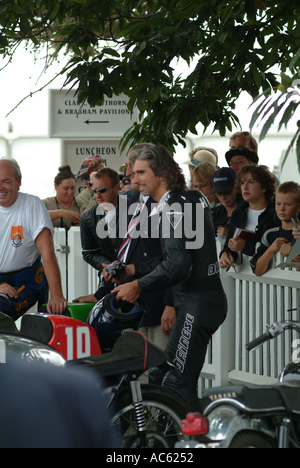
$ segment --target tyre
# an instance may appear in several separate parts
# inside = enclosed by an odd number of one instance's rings
[[[234,437],[229,447],[230,448],[273,448],[272,444],[268,438],[262,434],[250,431],[246,431],[238,434]]]
[[[124,392],[120,397],[114,408],[114,416],[112,419],[112,423],[116,430],[123,448],[141,448],[146,446],[148,448],[173,448],[176,442],[184,438],[181,432],[181,420],[186,417],[188,410],[183,401],[175,394],[171,391],[162,387],[151,385],[141,385],[143,401],[142,411],[146,424],[146,429],[142,436],[140,432],[139,433],[135,410],[130,392]],[[141,439],[144,435],[144,440]]]

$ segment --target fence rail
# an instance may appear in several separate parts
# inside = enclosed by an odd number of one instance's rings
[[[291,361],[293,351],[292,342],[300,337],[294,332],[286,333],[265,344],[257,351],[250,353],[246,351],[245,344],[265,332],[267,324],[291,318],[296,319],[300,318],[298,312],[288,312],[288,309],[300,308],[300,273],[295,270],[279,269],[272,268],[261,277],[256,277],[248,264],[237,264],[237,273],[232,269],[228,272],[221,270],[221,277],[228,301],[228,315],[226,320],[213,337],[199,382],[199,393],[200,397],[204,388],[232,383],[272,383],[276,381],[284,365]],[[66,233],[64,229],[55,229],[54,239],[55,249],[62,276],[63,289],[65,296],[69,302],[79,296],[90,294],[96,291],[98,283],[98,273],[83,260],[81,252],[80,231],[79,227],[73,227]],[[278,254],[274,261],[274,266],[284,259]],[[218,249],[222,248],[219,241]]]

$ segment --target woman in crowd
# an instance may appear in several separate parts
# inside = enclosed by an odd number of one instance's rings
[[[223,167],[215,172],[213,176],[213,187],[209,194],[216,194],[217,197],[221,205],[214,210],[212,214],[216,236],[221,239],[226,239],[228,234],[229,224],[232,214],[242,200],[240,195],[235,188],[235,184],[237,177],[236,172],[230,168]]]
[[[76,180],[71,170],[70,166],[66,165],[59,168],[59,171],[54,181],[54,185],[56,193],[56,196],[47,198],[42,200],[46,207],[50,215],[54,227],[64,227],[68,229],[72,226],[79,225],[80,219],[80,210],[74,198],[76,189]]]
[[[231,149],[225,153],[225,157],[229,167],[235,170],[238,174],[240,170],[244,167],[248,165],[257,165],[259,160],[257,153],[247,148],[240,147],[235,149]]]
[[[214,210],[218,205],[219,207],[219,202],[217,197],[214,192],[212,195],[210,192],[212,190],[213,184],[212,180],[215,172],[216,172],[216,167],[210,162],[206,161],[196,166],[192,172],[191,177],[191,186],[192,190],[198,190],[202,192],[207,198],[210,204],[211,209]]]
[[[218,155],[215,149],[203,147],[199,147],[189,153],[191,159],[187,160],[182,164],[188,164],[190,171],[190,175],[191,175],[195,167],[205,162],[209,162],[213,164],[215,168],[215,170],[217,169],[218,159]]]
[[[237,191],[242,194],[243,201],[232,214],[227,237],[224,248],[220,257],[220,267],[225,268],[234,267],[239,251],[250,258],[255,254],[256,243],[259,242],[263,234],[269,229],[280,225],[280,221],[276,214],[274,198],[275,186],[276,179],[270,172],[266,166],[245,166],[239,171],[236,187]],[[236,228],[240,231],[238,234]]]

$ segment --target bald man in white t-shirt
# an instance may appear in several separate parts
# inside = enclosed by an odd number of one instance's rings
[[[53,240],[53,226],[49,215],[45,207],[39,198],[32,195],[20,193],[22,177],[19,166],[16,161],[2,158],[0,162],[0,311],[10,316],[15,320],[21,316],[37,302],[41,294],[46,291],[49,287],[51,298],[47,306],[48,313],[61,314],[65,311],[67,304],[63,296],[59,269],[54,251]]]

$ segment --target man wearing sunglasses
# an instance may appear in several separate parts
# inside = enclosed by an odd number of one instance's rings
[[[84,260],[100,272],[102,272],[102,263],[110,263],[113,257],[118,240],[118,220],[119,216],[118,203],[119,201],[118,192],[120,188],[120,182],[118,173],[114,170],[110,168],[104,168],[94,173],[92,190],[97,204],[82,214],[80,222],[82,250]],[[99,235],[101,228],[105,235]]]
[[[89,209],[96,204],[91,192],[92,184],[92,174],[105,167],[104,160],[98,155],[86,158],[82,163],[80,167],[76,177],[81,180],[82,183],[85,187],[76,198],[76,201],[80,209],[81,214]]]

